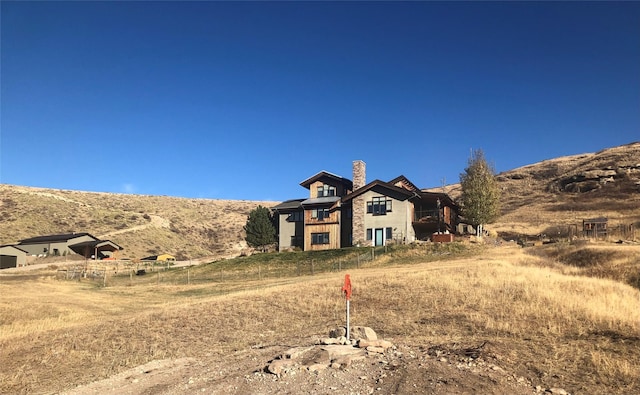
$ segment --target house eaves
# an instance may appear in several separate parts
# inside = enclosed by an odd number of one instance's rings
[[[380,188],[384,189],[392,193],[397,194],[404,197],[403,201],[404,200],[419,197],[419,194],[413,191],[410,191],[404,188],[398,187],[389,183],[379,180],[375,180],[360,188],[348,195],[342,198],[343,202],[348,201],[368,191]]]
[[[311,184],[323,178],[327,178],[331,180],[335,181],[347,187],[347,189],[352,189],[353,185],[352,181],[346,178],[340,176],[323,170],[315,175],[301,182],[300,185],[309,190]]]

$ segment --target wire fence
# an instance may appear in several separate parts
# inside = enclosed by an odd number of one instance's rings
[[[368,265],[381,255],[387,252],[387,247],[370,248],[358,254],[332,259],[304,259],[293,262],[265,262],[257,261],[250,264],[219,262],[215,262],[208,264],[181,266],[177,267],[165,262],[144,262],[136,263],[129,261],[111,261],[107,264],[97,261],[89,261],[57,270],[57,278],[62,280],[90,281],[103,286],[116,285],[129,285],[158,284],[177,285],[192,284],[245,282],[258,281],[271,278],[287,278],[299,276],[313,276],[323,273],[336,272],[357,269],[364,265]]]

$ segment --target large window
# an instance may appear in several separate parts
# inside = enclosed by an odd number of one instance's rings
[[[327,232],[323,233],[312,233],[311,236],[311,244],[314,245],[325,244],[329,244],[329,234],[330,233]]]
[[[325,208],[321,208],[317,209],[312,209],[311,216],[312,219],[322,220],[330,218],[329,217],[330,213],[329,209]]]
[[[392,211],[392,200],[388,199],[385,197],[373,197],[372,200],[367,202],[367,213],[375,215],[386,215],[386,213]]]
[[[318,192],[317,197],[321,197],[336,196],[336,187],[325,184],[323,185],[318,187],[317,190]]]
[[[303,212],[301,211],[298,211],[291,213],[287,219],[290,222],[302,222],[303,220]]]

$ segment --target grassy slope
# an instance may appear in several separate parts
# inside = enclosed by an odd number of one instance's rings
[[[490,344],[489,354],[516,374],[547,387],[562,387],[578,394],[625,394],[640,390],[640,291],[620,282],[574,275],[567,266],[559,264],[552,250],[533,255],[513,245],[454,250],[398,249],[350,272],[354,286],[351,322],[373,327],[382,337],[413,345]],[[99,379],[155,359],[218,355],[268,344],[303,344],[343,323],[344,306],[339,291],[344,273],[331,272],[299,277],[294,274],[262,279],[225,276],[224,280],[187,284],[183,268],[165,273],[158,284],[151,277],[130,279],[127,275],[112,278],[105,289],[100,281],[58,282],[47,279],[45,271],[28,278],[3,277],[0,287],[4,299],[0,305],[0,359],[6,362],[0,377],[0,393],[39,393],[58,390]],[[267,254],[256,260],[222,261],[201,266],[191,275],[215,278],[220,271],[244,264],[247,274],[258,265],[285,265],[300,254]],[[612,261],[633,261],[640,267],[638,247],[618,246]]]
[[[278,202],[234,201],[84,192],[25,187],[0,184],[0,244],[14,243],[21,239],[38,235],[70,232],[88,232],[96,236],[111,239],[125,248],[123,255],[134,259],[161,253],[171,253],[182,259],[193,259],[203,257],[219,258],[238,255],[246,246],[242,229],[248,213],[260,204],[270,207]],[[612,226],[635,223],[640,230],[640,171],[630,174],[630,178],[610,183],[595,191],[584,193],[559,192],[558,185],[563,179],[589,170],[636,165],[640,163],[640,142],[592,153],[552,159],[502,173],[498,177],[502,192],[502,216],[487,228],[507,237],[521,235],[554,234],[570,225],[581,226],[582,219],[600,216],[608,216]],[[460,194],[459,183],[444,188],[455,198]]]
[[[273,202],[238,201],[177,198],[173,197],[96,193],[0,185],[2,215],[0,217],[0,244],[14,243],[21,239],[40,235],[73,232],[88,232],[95,236],[111,240],[124,247],[123,256],[136,258],[163,253],[173,254],[182,259],[236,255],[245,247],[242,228],[250,211],[259,205],[272,206]]]

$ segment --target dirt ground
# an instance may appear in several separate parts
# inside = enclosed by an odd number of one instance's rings
[[[543,388],[518,375],[501,356],[501,351],[490,343],[472,345],[426,346],[399,344],[381,354],[374,353],[361,360],[355,361],[349,366],[335,369],[330,367],[317,371],[312,371],[302,366],[295,366],[280,375],[268,373],[265,368],[269,362],[287,350],[292,345],[275,345],[257,349],[242,350],[223,358],[213,357],[199,360],[191,358],[154,361],[123,372],[109,378],[69,390],[61,395],[190,394],[249,394],[256,395],[279,394],[443,394],[501,394],[564,394],[569,393],[560,388]]]

